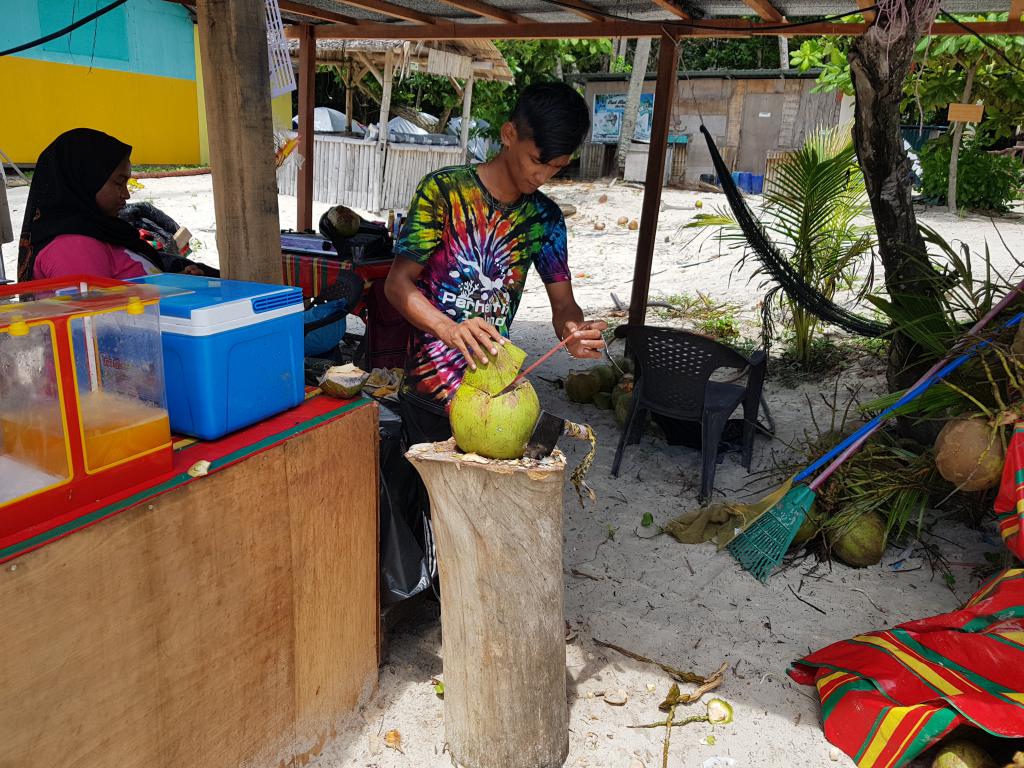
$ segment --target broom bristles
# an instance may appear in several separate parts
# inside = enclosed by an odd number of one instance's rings
[[[772,509],[763,515],[728,545],[728,549],[742,567],[763,583],[782,560],[795,537],[814,498],[814,492],[804,486],[793,489]]]

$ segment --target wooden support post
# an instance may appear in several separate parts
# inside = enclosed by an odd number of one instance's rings
[[[679,55],[676,41],[671,36],[661,35],[657,79],[651,135],[639,232],[629,315],[629,324],[642,325],[645,321],[648,296],[667,152],[668,132],[676,87],[676,77]]]
[[[414,446],[407,455],[428,488],[440,575],[443,648],[445,738],[455,762],[474,768],[559,768],[568,752],[562,562],[564,458],[547,466],[525,467],[503,462],[472,463],[455,451],[454,441]]]
[[[315,28],[308,24],[301,24],[299,30],[298,128],[299,134],[298,150],[302,160],[297,177],[297,231],[311,230],[313,226],[312,217],[314,178],[314,126],[316,49]]]
[[[203,71],[207,73],[204,83],[215,207],[217,244],[221,271],[224,277],[278,284],[282,276],[279,217],[275,168],[265,8],[263,0],[198,0],[196,7]]]
[[[385,67],[383,77],[381,102],[378,125],[379,130],[377,147],[380,159],[380,170],[376,177],[377,187],[373,196],[374,201],[372,207],[375,212],[379,212],[383,206],[383,199],[384,179],[389,131],[388,127],[394,71],[394,50],[390,48],[385,53]]]
[[[467,80],[463,90],[463,100],[462,121],[460,127],[460,143],[462,150],[462,164],[468,163],[468,144],[471,120],[471,110],[474,79],[472,73]]]
[[[1019,22],[1024,14],[1024,0],[1011,0],[1010,9],[1008,20],[1010,22]]]
[[[345,99],[346,121],[346,132],[351,133],[353,129],[353,109],[354,105],[353,96],[353,90],[354,86],[353,77],[353,61],[349,59],[346,66],[346,92]]]

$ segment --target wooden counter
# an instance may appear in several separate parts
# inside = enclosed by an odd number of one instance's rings
[[[367,402],[329,417],[320,414],[305,431],[293,428],[277,441],[261,436],[258,448],[204,477],[183,484],[0,566],[0,607],[4,628],[0,658],[0,763],[3,768],[217,768],[305,766],[335,737],[338,720],[370,696],[376,687],[378,616],[377,407]],[[199,457],[203,444],[188,449]]]

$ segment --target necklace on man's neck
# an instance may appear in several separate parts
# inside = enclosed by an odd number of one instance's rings
[[[513,205],[521,199],[522,195],[511,181],[510,176],[505,165],[505,155],[503,150],[499,155],[492,160],[479,166],[477,170],[477,175],[487,192],[495,200],[503,205]],[[511,190],[510,197],[506,198],[494,175],[509,179],[508,186]],[[489,183],[485,176],[489,177]],[[481,175],[481,171],[486,172]]]

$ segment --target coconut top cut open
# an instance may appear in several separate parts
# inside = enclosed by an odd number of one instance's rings
[[[496,396],[508,387],[518,375],[526,358],[526,352],[510,342],[498,346],[498,355],[488,355],[488,365],[478,365],[476,369],[467,369],[463,379],[463,384],[485,392],[491,396]]]

